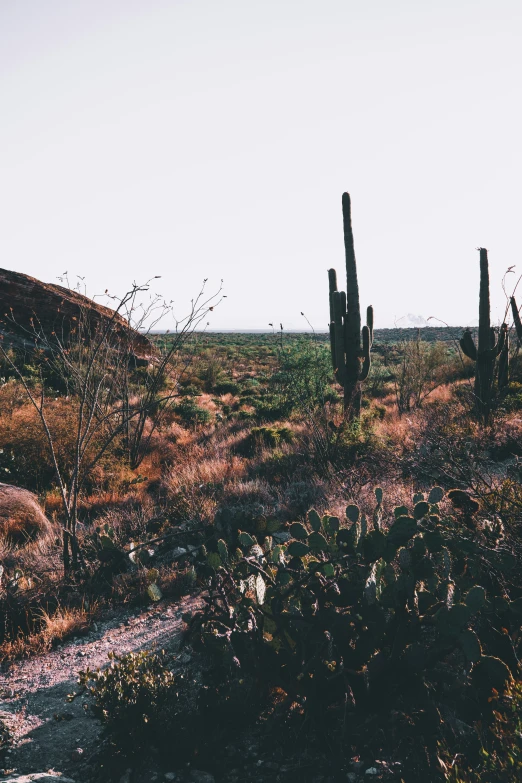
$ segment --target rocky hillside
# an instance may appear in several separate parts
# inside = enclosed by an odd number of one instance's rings
[[[58,335],[65,343],[69,338],[72,327],[82,319],[85,334],[93,333],[106,321],[114,318],[115,332],[128,339],[131,334],[133,352],[138,357],[144,358],[151,355],[152,348],[148,339],[134,330],[129,331],[129,324],[122,316],[76,291],[54,284],[45,283],[25,274],[0,268],[0,333],[8,344],[20,347],[33,348],[36,334],[43,334],[49,341],[53,334]]]

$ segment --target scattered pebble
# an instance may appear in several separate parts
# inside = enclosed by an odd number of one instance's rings
[[[77,762],[83,759],[84,751],[82,748],[78,747],[72,751],[71,756],[72,760]]]

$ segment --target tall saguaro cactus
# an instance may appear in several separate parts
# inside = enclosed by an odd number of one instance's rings
[[[344,192],[342,199],[347,285],[346,292],[338,291],[336,269],[328,269],[330,300],[330,341],[333,367],[338,383],[344,387],[344,408],[346,417],[352,419],[360,415],[361,393],[361,382],[367,378],[371,364],[370,353],[373,340],[373,309],[370,305],[367,309],[367,324],[361,328],[361,321],[357,273],[351,217],[351,203],[349,194]]]
[[[465,331],[460,341],[460,345],[465,355],[476,363],[474,392],[476,410],[483,421],[487,423],[493,402],[493,390],[495,365],[497,357],[503,353],[501,373],[505,373],[505,363],[507,359],[505,352],[507,332],[507,325],[503,323],[498,338],[490,323],[490,302],[488,257],[486,248],[479,248],[480,256],[479,328],[478,333],[478,345],[476,346],[469,329]]]

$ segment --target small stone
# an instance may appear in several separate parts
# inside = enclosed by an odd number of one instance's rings
[[[172,552],[172,556],[175,557],[180,557],[188,553],[186,549],[181,547],[176,547]]]
[[[191,780],[195,783],[215,783],[215,779],[213,775],[207,772],[198,770],[191,770],[190,776]]]
[[[164,776],[165,780],[170,781],[175,781],[177,776],[174,772],[166,772]]]
[[[285,543],[290,540],[291,536],[289,532],[283,531],[279,531],[281,532],[275,532],[273,535],[273,539],[277,544],[281,544]]]
[[[351,783],[353,783],[357,780],[357,776],[355,773],[351,772],[348,772],[346,778],[347,776],[347,780]]]
[[[72,751],[71,756],[72,760],[76,762],[82,760],[84,754],[84,750],[82,748],[78,747]]]
[[[365,775],[369,775],[373,776],[378,774],[378,769],[375,767],[370,767],[365,771]]]

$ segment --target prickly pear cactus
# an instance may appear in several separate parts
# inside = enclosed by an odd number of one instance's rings
[[[375,490],[376,504],[371,513],[350,502],[343,519],[311,509],[305,520],[288,525],[288,540],[275,544],[270,535],[239,532],[239,546],[232,555],[222,540],[205,558],[204,568],[211,568],[215,596],[205,617],[226,632],[240,669],[301,697],[312,710],[355,694],[363,701],[371,691],[400,680],[406,670],[409,678],[429,679],[434,663],[450,654],[462,661],[458,676],[485,696],[490,685],[498,690],[518,666],[509,634],[522,624],[522,600],[510,602],[490,575],[503,556],[477,526],[471,531],[461,506],[454,517],[446,512],[452,504],[439,486],[426,493],[415,493],[411,503],[388,512],[381,488]],[[501,617],[503,632],[491,631],[492,622]]]

